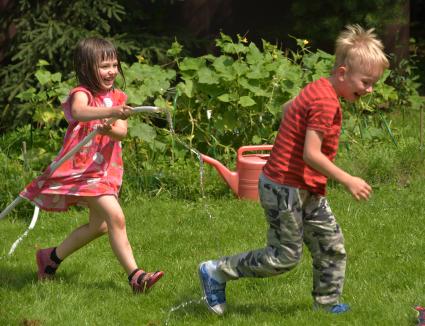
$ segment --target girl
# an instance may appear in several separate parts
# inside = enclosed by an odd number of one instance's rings
[[[42,209],[53,211],[66,211],[70,205],[83,205],[89,207],[89,222],[76,229],[57,247],[37,250],[38,280],[52,279],[60,263],[67,257],[88,243],[104,234],[108,233],[112,250],[127,273],[130,285],[135,293],[147,291],[164,275],[161,271],[147,273],[137,267],[127,236],[124,215],[117,198],[122,181],[123,167],[120,142],[127,134],[127,120],[133,109],[125,104],[127,97],[122,91],[114,88],[114,81],[119,73],[124,78],[116,49],[109,41],[99,38],[88,38],[79,42],[75,51],[74,64],[79,86],[71,90],[63,106],[65,117],[69,124],[61,151],[55,161],[62,157],[95,128],[100,132],[72,157],[51,174],[49,166],[44,173],[30,184],[19,195],[31,201]],[[105,122],[108,118],[119,119],[110,125]]]

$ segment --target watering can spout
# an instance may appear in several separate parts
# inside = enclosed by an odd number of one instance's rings
[[[202,154],[201,155],[202,161],[208,164],[213,166],[219,173],[229,186],[235,194],[238,194],[238,189],[239,177],[237,172],[235,172],[231,171],[220,162],[206,155]]]
[[[237,153],[236,172],[231,171],[218,161],[206,155],[202,154],[201,155],[202,160],[208,164],[212,165],[220,174],[238,198],[244,199],[255,200],[259,200],[258,187],[258,181],[262,170],[270,154],[256,153],[247,154],[247,152],[265,151],[270,152],[273,146],[271,145],[250,145],[246,146],[243,146],[238,149]]]

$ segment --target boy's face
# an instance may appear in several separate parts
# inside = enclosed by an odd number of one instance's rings
[[[363,69],[356,67],[352,68],[348,68],[345,66],[341,66],[338,68],[338,81],[340,82],[339,93],[338,95],[342,96],[345,99],[350,102],[356,102],[360,97],[372,92],[374,84],[378,81],[382,74],[382,70],[377,68],[373,69]]]

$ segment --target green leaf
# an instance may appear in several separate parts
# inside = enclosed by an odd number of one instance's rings
[[[257,136],[259,135],[254,135],[252,138],[253,145],[254,144],[260,144],[262,141],[261,137]]]
[[[126,89],[126,93],[128,97],[127,102],[128,104],[137,105],[142,105],[145,101],[146,99],[146,95],[141,93],[141,92],[134,88],[130,88],[130,87]]]
[[[248,51],[246,46],[242,44],[225,43],[223,47],[223,51],[224,53],[233,54],[243,54],[247,52]]]
[[[282,113],[282,109],[281,105],[273,105],[269,103],[265,107],[269,112],[273,114],[273,116],[278,117],[278,116],[280,117]]]
[[[246,63],[238,61],[236,61],[232,66],[236,73],[240,76],[241,76],[248,72],[250,69]]]
[[[45,124],[49,124],[50,125],[54,123],[58,122],[62,119],[63,115],[61,111],[60,110],[56,110],[51,107],[47,106],[36,107],[35,113],[33,117],[34,121]]]
[[[216,98],[222,102],[223,102],[227,103],[235,101],[238,99],[237,95],[233,93],[224,93]]]
[[[215,69],[220,77],[227,81],[235,80],[236,78],[236,74],[233,68],[232,67],[232,63],[233,65],[234,61],[231,57],[223,55],[222,55],[216,59],[212,64]]]
[[[47,60],[40,59],[39,61],[38,59],[37,66],[38,67],[46,66],[50,65],[49,62],[45,61]]]
[[[183,71],[192,70],[199,70],[200,68],[205,66],[205,60],[201,57],[199,58],[185,58],[179,65],[179,69]]]
[[[183,46],[181,45],[176,41],[172,43],[171,48],[167,50],[167,55],[173,57],[177,57],[181,52],[183,48]]]
[[[253,69],[246,74],[246,77],[252,79],[264,79],[269,77],[269,75],[268,71],[264,70],[262,66],[254,66]]]
[[[133,63],[130,67],[126,66],[123,65],[123,69],[126,81],[126,83],[130,84],[134,81],[142,80],[143,77],[142,64],[141,64],[137,62],[135,63]]]
[[[241,96],[238,103],[243,107],[247,107],[255,105],[256,103],[251,97],[247,96]]]
[[[230,102],[230,96],[228,93],[224,94],[223,94],[216,98],[222,102],[226,102],[226,103]]]
[[[62,74],[59,72],[57,72],[51,75],[51,80],[56,82],[60,82],[62,77]]]
[[[35,98],[36,89],[32,87],[24,91],[19,93],[17,96],[17,98],[21,99],[23,101],[29,101]]]
[[[189,98],[192,98],[194,95],[194,84],[192,80],[190,79],[186,80],[184,81],[186,82],[181,82],[177,85],[177,89],[181,92],[180,93],[185,95]]]
[[[135,122],[135,120],[130,120],[129,123],[130,128],[129,129],[129,133],[131,137],[136,137],[149,143],[154,141],[154,140],[156,136],[156,132],[154,128],[142,122]]]
[[[163,152],[167,149],[167,145],[164,143],[157,140],[153,140],[155,141],[149,142],[149,147],[153,150],[158,150],[159,152]]]
[[[219,82],[219,80],[216,73],[213,72],[213,71],[206,67],[202,67],[198,72],[199,83],[208,84],[218,84]]]
[[[252,65],[256,65],[263,61],[264,60],[264,56],[258,48],[254,43],[250,43],[248,52],[246,58],[247,63],[251,64]]]
[[[51,82],[51,73],[48,71],[43,70],[39,70],[37,71],[36,71],[35,75],[40,84],[43,85],[47,84],[50,80]]]
[[[259,87],[252,84],[247,80],[244,78],[240,78],[239,81],[240,85],[251,92],[256,96],[270,97],[271,95],[270,93]]]

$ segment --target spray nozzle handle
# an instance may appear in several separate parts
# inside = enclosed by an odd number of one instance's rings
[[[139,107],[134,107],[133,110],[136,113],[144,112],[149,113],[157,113],[162,111],[163,110],[159,107],[153,106],[137,106]]]

